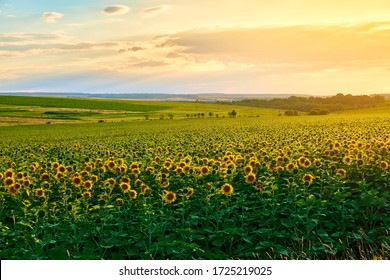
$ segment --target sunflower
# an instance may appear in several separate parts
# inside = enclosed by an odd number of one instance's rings
[[[232,185],[225,183],[227,184],[224,184],[221,188],[222,193],[227,196],[231,195],[232,194],[234,189],[233,189]]]
[[[39,188],[35,190],[35,196],[40,197],[44,197],[45,195],[44,190],[41,188]]]
[[[0,179],[3,179],[4,177],[4,176],[1,172],[0,174]]]
[[[8,193],[12,195],[16,195],[19,191],[19,189],[18,189],[13,185],[9,187],[8,188]]]
[[[137,169],[132,169],[132,173],[136,175],[139,175],[140,173],[140,169],[136,168]]]
[[[249,165],[245,167],[244,170],[245,174],[249,174],[252,173],[253,169],[254,168],[250,165]]]
[[[124,201],[123,200],[122,198],[117,198],[116,201],[119,207],[121,207],[122,206]]]
[[[245,178],[245,182],[248,184],[255,182],[256,178],[256,175],[254,173],[250,173],[246,175]]]
[[[130,178],[126,177],[122,177],[120,181],[122,183],[130,184]]]
[[[351,165],[352,161],[352,158],[350,156],[346,155],[347,156],[344,156],[342,160],[344,164],[349,165]]]
[[[106,180],[105,181],[106,185],[107,183],[112,189],[116,184],[116,180],[114,178],[110,178]]]
[[[336,175],[340,176],[343,180],[344,179],[346,178],[346,171],[343,169],[339,169],[336,171]]]
[[[154,174],[155,172],[155,171],[154,167],[147,167],[146,170],[148,172],[151,174]]]
[[[107,163],[107,167],[111,169],[114,169],[116,167],[116,163],[114,161],[110,161]]]
[[[263,185],[262,184],[258,184],[254,186],[255,190],[259,191],[263,191],[262,190]]]
[[[63,173],[66,171],[66,167],[62,165],[59,165],[57,169],[58,172]]]
[[[139,163],[138,162],[134,162],[130,165],[130,169],[138,169],[139,167]]]
[[[77,176],[74,176],[72,179],[72,184],[77,187],[81,186],[82,182],[81,178]]]
[[[147,195],[151,194],[152,191],[150,187],[146,185],[143,185],[141,189],[143,193],[143,194]]]
[[[297,167],[296,166],[294,163],[290,163],[288,164],[287,164],[285,168],[286,168],[286,170],[290,172]]]
[[[181,166],[177,166],[175,170],[176,174],[179,175],[183,172],[183,168]]]
[[[91,192],[84,192],[82,195],[83,197],[87,199],[91,197]]]
[[[169,186],[169,182],[168,178],[161,178],[160,183],[160,187],[163,188],[167,188]]]
[[[19,180],[23,180],[24,176],[22,172],[18,172],[16,175],[16,178]]]
[[[130,189],[130,185],[126,183],[120,183],[120,188],[121,188],[123,192],[128,192]]]
[[[173,203],[176,199],[176,194],[174,192],[168,191],[167,191],[163,197],[163,200],[167,203]]]
[[[98,176],[96,175],[92,175],[91,178],[92,182],[96,183],[98,180]]]
[[[4,173],[4,176],[7,178],[13,177],[14,173],[13,170],[9,169]]]
[[[194,192],[194,189],[190,187],[187,188],[187,193],[185,195],[186,198],[188,198],[192,196]]]
[[[202,175],[206,175],[209,174],[210,170],[209,170],[208,166],[203,166],[201,167],[200,168],[200,172]]]
[[[303,166],[307,168],[310,167],[311,163],[310,160],[306,159],[303,165]]]
[[[381,161],[379,165],[380,167],[383,171],[388,169],[388,163],[385,161]]]
[[[137,192],[135,190],[131,189],[129,192],[129,195],[132,200],[136,199],[137,195]]]
[[[26,188],[30,186],[31,182],[29,179],[24,179],[23,184],[24,187]]]
[[[92,189],[93,185],[93,182],[90,180],[86,180],[88,181],[85,181],[83,185],[84,185],[84,187],[88,190]]]
[[[307,158],[303,157],[301,157],[298,159],[298,163],[302,166],[305,166],[305,162],[307,161]]]
[[[310,174],[304,174],[304,176],[302,178],[303,182],[309,182],[307,183],[312,184],[314,177]]]
[[[14,181],[13,177],[8,177],[4,179],[4,185],[7,187],[9,187],[13,185],[15,181]]]

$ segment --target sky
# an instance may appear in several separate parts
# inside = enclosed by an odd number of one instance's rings
[[[0,0],[0,92],[21,91],[42,92],[139,93],[224,93],[333,95],[338,93],[355,94],[390,93],[390,0],[329,0],[323,1],[301,0],[134,0],[4,0]]]

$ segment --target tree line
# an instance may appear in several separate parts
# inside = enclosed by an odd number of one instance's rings
[[[292,96],[288,98],[276,98],[268,100],[260,99],[246,99],[239,101],[233,101],[232,104],[239,105],[249,106],[269,108],[301,111],[308,112],[316,108],[332,111],[338,111],[348,109],[355,109],[375,107],[376,105],[385,101],[385,97],[380,95],[364,95],[354,96],[350,94],[345,95],[345,94],[340,93],[330,97],[302,97]]]

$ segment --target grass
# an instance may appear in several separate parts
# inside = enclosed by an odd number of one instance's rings
[[[280,111],[272,109],[254,108],[242,106],[237,106],[233,107],[229,105],[203,103],[199,102],[170,102],[138,101],[99,99],[88,99],[37,97],[0,96],[0,125],[9,125],[29,123],[39,123],[73,121],[82,122],[94,122],[101,120],[112,122],[112,121],[149,120],[164,118],[166,119],[171,118],[177,119],[192,118],[228,117],[228,111],[236,110],[239,116],[250,116],[254,117],[259,116],[264,117],[277,115]]]

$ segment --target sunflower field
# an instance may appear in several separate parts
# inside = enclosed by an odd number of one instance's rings
[[[387,259],[390,254],[390,166],[389,116],[372,114],[368,116],[303,116],[295,117],[194,119],[83,124],[34,125],[2,127],[0,133],[0,259],[90,259],[207,259]]]

